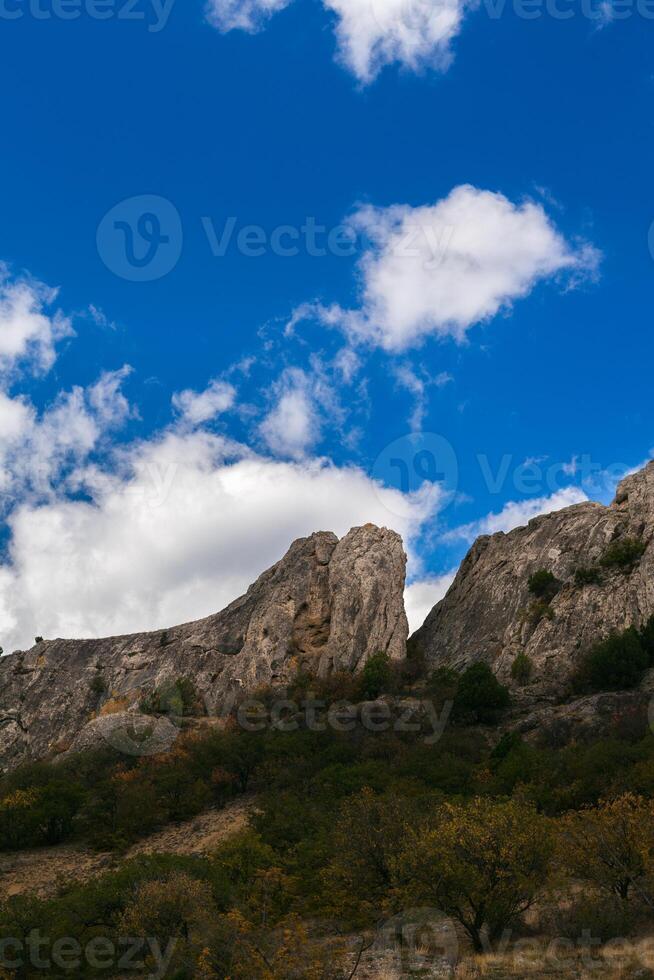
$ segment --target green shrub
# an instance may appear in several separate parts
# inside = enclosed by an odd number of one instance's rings
[[[540,599],[531,603],[527,612],[527,620],[531,626],[536,627],[543,619],[554,620],[554,614],[549,601]]]
[[[89,685],[90,690],[95,696],[100,697],[107,692],[107,684],[102,674],[96,673]]]
[[[379,652],[368,659],[358,679],[357,690],[357,695],[362,701],[367,699],[374,700],[383,694],[392,693],[394,676],[393,666],[387,653]]]
[[[487,664],[477,663],[468,668],[461,676],[454,699],[453,716],[456,720],[463,722],[492,724],[496,722],[500,714],[510,704],[510,696],[507,688],[500,684]]]
[[[648,657],[650,666],[654,666],[654,616],[652,616],[645,625],[640,635],[642,645]]]
[[[308,697],[315,698],[329,706],[342,701],[356,701],[358,680],[348,671],[335,671],[323,677],[304,671],[299,671],[294,677],[287,689],[289,699],[301,703]],[[279,696],[278,691],[272,691],[272,704]],[[258,695],[259,700],[266,700]]]
[[[596,644],[588,651],[574,678],[574,687],[578,692],[616,690],[623,690],[635,687],[640,681],[649,664],[649,658],[637,630],[632,627],[622,633],[613,633],[607,639]]]
[[[618,568],[626,570],[630,570],[641,558],[646,548],[646,544],[641,539],[630,537],[626,537],[617,540],[610,544],[604,552],[600,560],[600,564],[606,568]]]
[[[577,586],[582,587],[589,585],[598,585],[602,583],[603,579],[602,574],[599,568],[595,566],[591,566],[589,567],[579,567],[575,572],[575,582]]]
[[[638,921],[637,913],[634,908],[614,897],[608,898],[605,894],[591,893],[583,893],[573,897],[571,902],[551,911],[544,916],[546,927],[550,933],[577,942],[585,933],[604,943],[614,939],[622,939],[633,935]]]
[[[504,734],[491,753],[491,761],[495,766],[509,756],[511,752],[522,747],[523,743],[522,736],[517,732],[510,732]]]
[[[561,588],[561,584],[557,578],[548,570],[542,569],[533,574],[528,581],[528,588],[530,593],[537,598],[546,602],[551,602]]]
[[[533,668],[533,662],[523,651],[516,656],[511,668],[511,675],[514,680],[520,684],[526,684],[529,680],[531,676]]]
[[[451,668],[447,667],[440,667],[431,673],[426,684],[426,693],[438,703],[453,700],[457,690],[461,676],[458,672]]]
[[[200,698],[192,681],[186,677],[166,682],[156,689],[142,700],[140,705],[141,711],[147,714],[160,714],[172,716],[185,716],[204,713]]]
[[[44,642],[44,638],[41,636],[36,636],[35,639],[35,644],[39,645],[40,644]]]

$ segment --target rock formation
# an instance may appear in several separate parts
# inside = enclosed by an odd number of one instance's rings
[[[516,688],[511,669],[518,654],[526,654],[533,668],[527,689],[532,696],[557,698],[568,691],[570,677],[588,647],[614,630],[621,631],[632,625],[641,628],[654,612],[654,462],[620,482],[614,502],[608,507],[590,501],[533,519],[526,527],[479,538],[469,551],[446,597],[434,608],[414,638],[432,664],[460,669],[478,660],[488,663],[503,683]],[[540,602],[529,590],[529,577],[543,569],[552,573],[560,583],[558,593],[548,602]],[[607,565],[606,560],[616,543],[636,541],[643,550],[631,563]],[[579,569],[591,570],[584,581],[576,574]]]
[[[260,576],[247,593],[220,612],[203,620],[161,631],[93,640],[56,640],[40,642],[29,651],[0,658],[0,768],[12,767],[23,761],[93,745],[98,728],[112,740],[125,738],[124,715],[131,716],[134,739],[147,721],[140,705],[183,678],[188,678],[199,701],[210,710],[235,694],[242,695],[269,684],[283,684],[302,668],[324,675],[335,670],[359,671],[370,656],[382,650],[395,660],[405,657],[408,628],[403,602],[406,559],[400,537],[394,532],[369,525],[353,529],[341,541],[332,533],[320,532],[294,542],[283,559]],[[153,747],[166,745],[171,724],[162,718],[144,734]]]

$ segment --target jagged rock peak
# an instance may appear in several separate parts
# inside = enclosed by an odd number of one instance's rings
[[[286,682],[301,668],[324,674],[337,670],[359,671],[371,655],[383,650],[394,660],[405,657],[408,628],[403,602],[406,560],[401,538],[395,532],[369,524],[352,530],[340,540],[332,532],[319,532],[295,541],[281,560],[262,574],[246,593],[222,611],[202,620],[160,631],[93,640],[56,640],[39,643],[29,651],[0,658],[0,768],[15,765],[27,758],[37,758],[81,744],[101,720],[125,712],[138,713],[145,698],[172,681],[189,677],[202,703],[215,704],[232,692],[252,692],[263,685]]]
[[[488,663],[504,683],[515,686],[510,670],[519,653],[527,655],[533,666],[528,690],[538,695],[563,693],[576,666],[589,646],[612,631],[642,625],[654,612],[654,461],[622,480],[610,507],[588,501],[532,519],[527,526],[477,539],[468,553],[447,595],[431,612],[414,638],[433,665],[461,668],[479,660]],[[528,587],[529,576],[542,569],[549,571],[561,582],[560,590],[545,609],[538,609]],[[611,544],[631,537],[642,543],[644,553],[630,565],[606,567],[601,564]],[[595,569],[602,581],[581,585],[575,575],[579,568]]]

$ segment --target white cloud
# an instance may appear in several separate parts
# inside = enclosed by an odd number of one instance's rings
[[[335,29],[338,59],[364,84],[371,82],[383,67],[395,63],[414,72],[428,68],[445,71],[452,61],[451,43],[460,31],[467,4],[464,0],[323,0],[324,7],[337,16]],[[207,19],[222,32],[238,29],[251,33],[262,29],[273,14],[285,8],[291,0],[210,0],[207,7]]]
[[[359,355],[350,347],[343,347],[336,355],[334,359],[334,369],[342,381],[346,384],[350,384],[361,369],[362,364]]]
[[[428,335],[450,336],[461,342],[471,327],[510,309],[515,301],[528,295],[538,282],[566,273],[568,289],[597,271],[600,257],[598,251],[588,244],[573,246],[559,233],[541,205],[528,201],[516,205],[503,195],[462,184],[433,206],[394,205],[388,208],[364,207],[354,214],[351,224],[371,242],[359,262],[361,289],[359,308],[345,310],[337,306],[310,309],[327,325],[340,327],[353,342],[365,342],[396,352],[418,344]]]
[[[453,581],[456,574],[455,570],[440,576],[429,577],[412,583],[405,590],[405,606],[411,634],[422,626],[431,609],[443,598]]]
[[[462,0],[324,0],[325,6],[337,14],[336,34],[339,58],[362,83],[370,83],[383,67],[395,63],[415,72],[428,67],[445,71],[452,61],[451,43],[460,30],[466,5]]]
[[[471,542],[481,535],[488,535],[500,532],[507,532],[525,525],[535,517],[562,509],[588,500],[587,495],[577,487],[566,487],[549,496],[509,502],[497,513],[492,513],[477,521],[456,528],[444,534],[443,539],[449,541],[460,539]]]
[[[296,369],[290,369],[284,372],[276,388],[276,402],[259,426],[259,432],[268,448],[276,455],[298,459],[302,458],[318,441],[321,429],[318,411],[311,389],[310,379],[304,372]]]
[[[0,262],[0,374],[6,378],[19,368],[45,374],[55,362],[55,346],[58,341],[73,334],[70,320],[57,311],[48,313],[48,309],[56,301],[57,290],[46,287],[42,282],[26,279],[11,279],[7,267]]]
[[[207,432],[168,432],[159,439],[129,448],[129,475],[109,474],[96,484],[93,503],[61,499],[39,506],[22,506],[11,517],[10,563],[0,569],[0,634],[5,651],[32,642],[33,635],[86,637],[162,627],[215,612],[244,591],[262,570],[280,558],[294,539],[322,528],[343,535],[352,526],[370,521],[397,529],[409,543],[432,511],[436,499],[402,497],[396,490],[382,488],[357,468],[338,468],[326,461],[282,462],[262,457]]]
[[[198,392],[188,389],[174,394],[172,401],[174,407],[184,420],[193,425],[197,425],[209,421],[217,415],[226,412],[233,406],[236,396],[236,390],[230,383],[214,379],[203,392]]]
[[[420,431],[427,413],[429,401],[428,396],[428,389],[433,386],[439,388],[445,387],[449,383],[453,381],[453,377],[447,372],[442,372],[433,377],[429,373],[424,367],[417,369],[413,367],[408,363],[404,362],[392,366],[392,372],[399,387],[404,388],[413,396],[413,407],[408,421],[412,432]]]
[[[596,18],[596,30],[601,30],[612,23],[616,20],[616,12],[614,0],[602,0],[598,7]]]
[[[353,352],[325,365],[312,355],[309,372],[288,368],[271,388],[271,406],[259,429],[271,451],[291,459],[272,459],[209,431],[201,425],[232,406],[236,390],[225,382],[213,381],[204,392],[182,391],[173,398],[178,421],[145,441],[115,443],[114,432],[136,414],[121,389],[131,369],[103,373],[94,384],[61,392],[41,411],[25,396],[12,393],[9,387],[25,370],[47,370],[56,356],[56,341],[72,332],[68,319],[42,312],[55,295],[43,285],[3,279],[2,314],[9,333],[0,344],[0,364],[8,370],[4,382],[0,375],[0,494],[9,537],[5,562],[0,567],[0,641],[6,650],[30,645],[35,635],[84,637],[161,627],[215,612],[242,593],[261,571],[279,559],[295,538],[323,528],[343,535],[352,526],[370,521],[399,530],[409,548],[420,527],[443,503],[438,487],[427,487],[411,496],[383,487],[357,467],[341,467],[307,455],[320,434],[321,415],[341,423],[341,413],[335,383],[355,375],[360,365]],[[420,565],[410,552],[412,575]]]
[[[76,472],[103,443],[111,432],[122,425],[131,413],[130,405],[120,389],[130,370],[127,366],[118,371],[104,373],[96,383],[86,389],[78,386],[67,392],[60,392],[51,406],[39,414],[27,399],[21,396],[11,397],[0,390],[0,491],[3,495],[1,511],[11,507],[17,497],[33,494],[39,497],[51,495],[62,481],[78,479]]]
[[[233,30],[242,30],[249,33],[255,33],[262,29],[272,15],[285,8],[292,0],[209,0],[206,9],[207,20],[222,32],[227,32]]]
[[[131,367],[127,365],[116,371],[103,373],[98,381],[88,389],[88,402],[90,407],[95,413],[102,426],[114,428],[119,426],[134,413],[122,392],[121,387],[126,378],[132,373]]]

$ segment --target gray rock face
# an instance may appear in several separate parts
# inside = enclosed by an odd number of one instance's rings
[[[351,530],[340,542],[333,533],[319,532],[294,542],[283,559],[261,575],[245,594],[219,613],[202,620],[163,631],[92,640],[56,640],[40,643],[30,650],[0,658],[0,768],[10,768],[27,759],[65,752],[92,743],[95,732],[114,731],[113,715],[141,715],[139,706],[145,697],[183,678],[190,678],[200,700],[210,711],[234,694],[251,692],[271,683],[285,684],[300,668],[323,674],[336,670],[360,671],[369,657],[381,650],[396,660],[405,657],[408,627],[403,604],[406,558],[400,537],[394,532],[369,525]],[[155,732],[153,746],[158,738],[166,739],[166,732]]]
[[[632,626],[641,627],[654,612],[654,462],[623,480],[610,507],[588,502],[533,519],[526,527],[478,539],[469,551],[446,597],[434,608],[415,637],[432,664],[460,669],[480,660],[489,664],[503,683],[515,687],[510,670],[517,655],[524,652],[534,665],[528,691],[537,696],[559,696],[566,692],[570,676],[590,645],[614,631]],[[602,569],[602,583],[582,586],[575,583],[575,570],[597,564],[610,544],[622,538],[638,538],[646,547],[643,556],[629,569]],[[528,589],[529,576],[541,569],[549,570],[564,584],[551,603],[550,612],[538,619]]]

